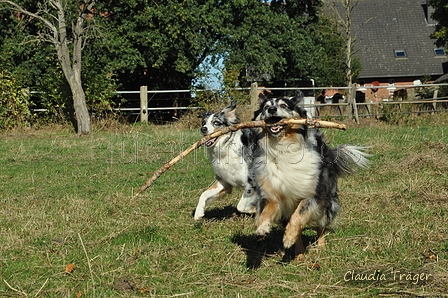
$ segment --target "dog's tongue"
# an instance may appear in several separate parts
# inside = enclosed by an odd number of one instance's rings
[[[274,126],[270,128],[272,133],[279,133],[283,128],[282,126],[278,125],[279,126]]]
[[[209,140],[204,144],[208,147],[209,147],[213,145],[216,140],[216,138],[213,138]]]

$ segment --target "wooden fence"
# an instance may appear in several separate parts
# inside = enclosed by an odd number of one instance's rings
[[[258,104],[258,94],[268,89],[270,91],[293,91],[298,89],[303,90],[312,90],[314,94],[317,90],[331,89],[346,90],[347,95],[345,101],[340,103],[320,104],[315,103],[314,97],[308,97],[303,107],[315,118],[328,117],[342,117],[355,120],[358,123],[360,117],[380,117],[386,113],[391,113],[391,107],[395,108],[394,113],[435,113],[444,111],[448,111],[448,97],[437,97],[438,91],[434,89],[433,97],[428,99],[410,100],[386,100],[379,102],[356,102],[356,90],[363,88],[389,88],[387,86],[357,87],[355,83],[350,87],[302,87],[272,88],[258,87],[257,83],[253,83],[250,88],[236,88],[233,90],[247,91],[250,98],[250,108],[254,110]],[[148,113],[155,111],[161,112],[166,111],[176,112],[182,110],[198,109],[198,107],[183,106],[149,107],[148,94],[179,93],[186,93],[203,92],[207,90],[170,90],[148,91],[146,86],[142,86],[139,91],[119,91],[118,94],[139,94],[140,100],[140,107],[135,107],[117,108],[114,110],[139,115],[139,121],[148,122]],[[396,88],[432,88],[440,86],[448,86],[448,84],[425,84],[423,85],[397,85]],[[220,92],[223,90],[209,90],[209,92]]]
[[[381,88],[390,88],[387,86],[357,87],[355,83],[350,87],[296,87],[274,88],[258,87],[257,83],[253,83],[249,88],[234,88],[233,90],[247,92],[250,99],[250,107],[253,111],[258,105],[258,95],[265,90],[286,92],[293,93],[294,90],[311,90],[314,95],[320,90],[336,89],[339,90],[346,90],[347,95],[344,102],[327,104],[315,103],[314,97],[305,97],[306,101],[304,107],[314,118],[331,117],[342,117],[359,121],[359,117],[380,117],[386,113],[390,113],[390,107],[395,107],[394,113],[435,113],[443,111],[448,111],[448,97],[438,97],[438,89],[433,87],[448,86],[448,84],[397,85],[393,87],[398,89],[403,88],[433,88],[433,98],[413,100],[384,100],[380,102],[356,102],[356,91],[362,88],[364,89],[372,88],[376,89]],[[200,107],[193,107],[188,104],[192,94],[201,92],[214,93],[223,93],[225,90],[147,90],[147,86],[142,86],[139,91],[117,91],[117,94],[134,99],[129,101],[130,106],[117,108],[113,110],[136,116],[141,122],[148,122],[148,113],[169,113],[173,115],[186,110],[198,109]],[[47,111],[47,109],[33,109],[34,112],[40,112]],[[162,97],[154,101],[154,95],[159,95]],[[403,107],[414,106],[411,109]],[[151,98],[147,97],[151,94]]]

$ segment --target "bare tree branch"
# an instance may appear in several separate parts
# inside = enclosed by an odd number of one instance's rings
[[[55,25],[48,20],[41,16],[37,14],[28,11],[24,9],[19,5],[12,1],[6,0],[0,0],[0,4],[1,3],[7,4],[11,6],[17,11],[24,14],[29,16],[35,18],[43,23],[45,27],[47,27],[53,34],[53,36],[57,36],[57,29]]]

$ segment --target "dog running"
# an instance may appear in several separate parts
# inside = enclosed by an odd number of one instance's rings
[[[347,144],[334,148],[329,148],[325,142],[323,134],[317,129],[302,125],[291,126],[275,126],[259,129],[259,134],[257,138],[257,145],[253,151],[254,159],[249,169],[249,179],[252,188],[256,189],[258,200],[255,221],[256,228],[255,235],[264,236],[270,232],[272,223],[283,221],[287,223],[283,237],[283,245],[287,249],[295,245],[295,256],[297,260],[303,260],[305,249],[301,239],[302,231],[306,226],[317,228],[318,246],[325,246],[325,229],[335,218],[340,208],[338,196],[338,177],[353,172],[352,166],[367,167],[369,162],[365,147],[356,146]],[[269,99],[260,93],[260,107],[254,114],[254,120],[262,120],[273,124],[285,118],[307,118],[307,112],[300,105],[303,101],[303,94],[299,91],[294,98],[277,98]]]
[[[238,212],[253,214],[256,212],[256,207],[258,198],[256,190],[248,183],[249,167],[253,160],[253,152],[256,142],[254,131],[249,129],[242,129],[219,137],[211,139],[205,143],[210,159],[211,164],[216,176],[215,182],[205,191],[201,195],[195,211],[194,220],[200,220],[204,215],[206,205],[214,200],[232,192],[233,188],[244,188],[244,192],[237,206]],[[202,116],[202,123],[201,132],[204,136],[214,132],[215,129],[220,129],[240,122],[236,114],[236,101],[218,113],[205,112]]]

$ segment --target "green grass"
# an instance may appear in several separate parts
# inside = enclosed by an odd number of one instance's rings
[[[342,210],[327,238],[327,248],[319,249],[312,245],[316,235],[308,230],[303,238],[310,244],[304,262],[288,261],[282,250],[282,227],[277,227],[262,241],[250,236],[254,229],[254,217],[239,214],[235,207],[241,192],[237,191],[223,200],[214,202],[208,207],[204,221],[194,222],[192,214],[201,193],[213,180],[213,173],[202,148],[168,171],[136,199],[133,194],[155,170],[199,138],[198,130],[182,130],[171,127],[145,126],[123,127],[119,130],[95,131],[91,137],[78,138],[66,130],[18,131],[6,132],[1,135],[0,150],[1,185],[0,201],[0,297],[7,297],[161,297],[307,297],[442,296],[448,294],[448,228],[446,221],[448,214],[448,124],[442,119],[425,118],[405,127],[373,123],[361,126],[349,125],[349,131],[326,130],[327,140],[333,145],[351,143],[372,146],[372,167],[368,170],[359,170],[357,174],[340,180],[340,195]],[[353,278],[376,273],[386,280],[358,281]],[[407,275],[412,278],[421,273],[430,277],[428,281],[405,281]],[[66,266],[73,263],[75,267],[71,273],[64,273]]]

